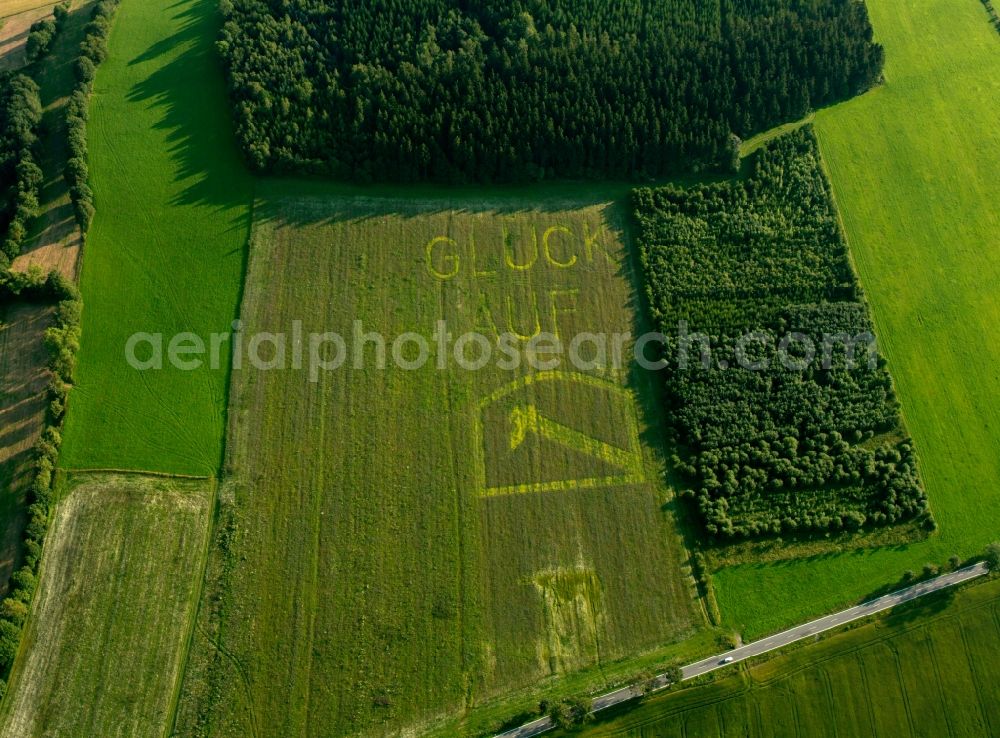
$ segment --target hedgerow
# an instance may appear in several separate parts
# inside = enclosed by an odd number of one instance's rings
[[[52,16],[39,20],[32,24],[26,43],[26,55],[29,63],[37,61],[43,57],[50,51],[53,41],[62,27],[69,12],[69,3],[65,2],[54,7]]]
[[[673,462],[691,484],[685,495],[696,500],[708,534],[725,538],[764,536],[796,531],[837,531],[898,522],[929,514],[912,443],[905,433],[889,374],[877,352],[867,307],[854,276],[810,128],[777,139],[759,154],[749,179],[682,190],[674,188],[642,189],[634,197],[650,310],[661,331],[670,337],[665,355],[670,418],[680,449]]]
[[[67,105],[67,130],[69,155],[65,172],[77,222],[84,233],[88,231],[94,212],[93,193],[88,183],[89,174],[87,163],[87,135],[88,105],[97,68],[107,55],[107,42],[113,17],[120,0],[100,0],[93,9],[91,19],[85,29],[85,35],[75,67],[77,85]]]
[[[5,185],[0,193],[0,232],[5,234],[0,251],[0,269],[4,269],[20,253],[30,222],[36,216],[38,205],[38,189],[44,175],[34,159],[34,150],[42,117],[42,110],[37,83],[23,74],[13,75],[8,73],[0,75],[0,179]]]
[[[34,449],[34,477],[29,493],[28,521],[24,533],[24,564],[12,575],[7,596],[0,604],[0,675],[6,680],[16,655],[21,632],[35,588],[42,548],[47,531],[52,497],[53,476],[58,458],[67,393],[72,385],[76,354],[79,345],[82,304],[77,288],[56,272],[45,275],[39,271],[24,273],[1,271],[0,276],[0,306],[17,301],[48,303],[57,301],[54,324],[46,331],[45,340],[49,353],[50,382],[48,387],[49,403],[45,427]],[[5,682],[0,679],[0,696],[5,688]]]
[[[32,63],[47,54],[55,37],[57,29],[55,19],[50,17],[35,22],[30,29],[25,48],[28,61]]]
[[[67,398],[72,385],[79,345],[82,304],[77,288],[56,271],[46,275],[36,270],[23,273],[9,271],[6,261],[0,265],[0,305],[18,301],[56,303],[54,325],[46,331],[45,341],[49,354],[48,366],[50,373],[46,425],[34,449],[34,475],[29,494],[28,522],[24,534],[24,563],[11,577],[8,595],[0,605],[0,697],[16,655],[22,627],[35,591],[37,572],[50,517],[53,477],[57,465]],[[86,133],[87,107],[96,67],[107,55],[107,41],[112,16],[120,0],[99,0],[87,26],[76,68],[77,85],[67,105],[69,155],[66,174],[78,222],[85,233],[93,213],[93,196],[88,185]],[[11,108],[17,116],[8,116],[23,150],[31,150],[24,142],[34,143],[34,130],[42,116],[35,83],[24,77],[14,79],[10,87],[17,104]],[[41,170],[32,163],[18,165],[17,208],[5,245],[16,243],[19,249],[25,229],[16,227],[19,215],[22,226],[37,205],[37,187],[41,180]],[[60,5],[54,13],[60,25],[69,9]]]

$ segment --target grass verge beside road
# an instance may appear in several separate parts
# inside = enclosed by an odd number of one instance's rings
[[[633,710],[605,719],[582,734],[588,736],[637,736],[718,738],[737,735],[752,737],[807,736],[814,738],[863,735],[910,736],[950,736],[975,738],[1000,732],[1000,582],[996,579],[956,591],[948,590],[904,605],[868,624],[749,667],[707,683],[654,697]]]

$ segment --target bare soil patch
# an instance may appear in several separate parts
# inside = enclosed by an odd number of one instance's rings
[[[26,64],[25,46],[31,25],[36,21],[50,14],[55,3],[39,4],[38,0],[15,0],[4,2],[0,9],[0,70],[18,69]]]

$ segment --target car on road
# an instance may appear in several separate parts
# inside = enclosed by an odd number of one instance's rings
[[[731,656],[727,657],[726,657],[719,662],[721,665],[732,663],[735,659]]]

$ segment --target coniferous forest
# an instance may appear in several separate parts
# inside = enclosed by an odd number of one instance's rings
[[[757,155],[750,178],[684,190],[672,187],[636,190],[635,206],[648,300],[654,320],[670,341],[665,357],[669,407],[665,409],[681,450],[673,462],[686,478],[710,535],[722,537],[752,537],[791,532],[856,530],[921,517],[933,528],[911,441],[905,432],[889,374],[877,350],[867,307],[853,274],[811,128],[807,127],[773,141]]]
[[[880,79],[883,58],[862,3],[852,0],[683,0],[662,3],[649,0],[348,0],[224,0],[225,23],[220,46],[228,71],[239,139],[250,162],[257,170],[310,172],[357,180],[468,182],[519,181],[558,177],[635,178],[730,167],[737,139],[802,116],[811,108],[864,91]]]

